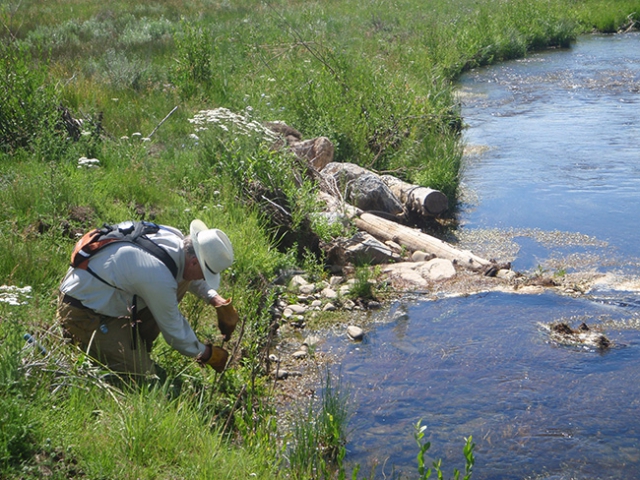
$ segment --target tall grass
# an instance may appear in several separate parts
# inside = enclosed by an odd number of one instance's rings
[[[366,2],[358,0],[311,2],[279,0],[222,2],[194,1],[88,2],[11,1],[0,4],[0,242],[0,274],[7,285],[34,288],[25,305],[0,304],[0,475],[9,478],[37,478],[50,471],[55,479],[83,474],[92,478],[250,478],[311,478],[320,472],[328,478],[336,472],[312,447],[327,446],[338,464],[344,443],[342,398],[327,386],[323,413],[302,412],[317,429],[294,433],[290,466],[283,464],[284,447],[276,430],[264,362],[272,328],[269,308],[277,293],[271,284],[278,269],[311,263],[306,250],[279,250],[279,238],[250,196],[257,186],[280,194],[294,228],[312,225],[324,238],[340,232],[307,220],[315,214],[314,185],[293,158],[273,148],[264,134],[210,124],[198,132],[190,121],[198,111],[223,107],[250,122],[284,121],[309,138],[322,135],[333,140],[337,161],[349,161],[444,191],[454,204],[459,180],[462,118],[453,93],[457,77],[467,69],[525,55],[536,49],[568,46],[581,32],[625,30],[638,22],[639,0],[600,1],[487,0]],[[194,217],[226,231],[234,244],[237,262],[224,276],[220,293],[233,298],[241,313],[243,333],[232,368],[221,376],[201,370],[159,340],[153,354],[176,389],[120,390],[105,385],[105,372],[87,362],[83,354],[64,344],[53,326],[57,289],[77,234],[106,222],[113,223],[129,218],[153,220],[186,230]],[[190,299],[182,305],[202,339],[215,334],[214,312]],[[49,353],[44,357],[26,346],[21,336],[28,331],[46,340]],[[79,161],[84,157],[99,161],[90,169]]]

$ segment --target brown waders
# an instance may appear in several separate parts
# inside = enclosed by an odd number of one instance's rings
[[[147,307],[137,312],[135,325],[129,317],[111,317],[99,314],[90,309],[85,307],[77,300],[67,295],[60,294],[58,303],[57,318],[63,330],[64,337],[70,339],[83,350],[88,351],[91,356],[115,372],[139,375],[155,373],[154,364],[150,357],[154,341],[160,335],[160,330],[155,319]],[[188,287],[190,282],[181,282],[177,297],[181,299]]]

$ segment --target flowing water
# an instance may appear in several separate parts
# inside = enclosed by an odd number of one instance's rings
[[[344,358],[339,367],[343,385],[348,389],[351,408],[347,464],[361,464],[361,472],[369,477],[374,464],[376,478],[417,478],[417,449],[412,428],[421,418],[431,445],[427,461],[442,458],[446,476],[451,476],[454,467],[464,469],[463,440],[471,434],[476,444],[474,479],[546,478],[550,479],[637,478],[640,467],[640,292],[638,249],[640,187],[640,34],[635,34],[583,37],[570,49],[533,54],[524,59],[468,73],[459,81],[464,117],[469,126],[465,133],[464,201],[460,213],[459,242],[483,256],[512,262],[515,271],[552,270],[561,274],[583,270],[604,273],[607,280],[584,296],[570,298],[551,291],[533,296],[494,292],[429,301],[419,296],[406,298],[371,319],[363,343],[354,343],[341,336],[330,339],[327,345]],[[569,346],[553,343],[542,325],[561,321],[576,326],[583,321],[604,331],[615,346],[605,351],[585,346]]]

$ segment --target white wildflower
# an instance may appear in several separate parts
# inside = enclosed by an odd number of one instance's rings
[[[78,168],[83,168],[81,167],[90,168],[95,168],[99,167],[100,162],[98,159],[94,158],[88,158],[83,156],[79,158],[78,163]]]
[[[28,302],[25,300],[31,298],[30,294],[32,290],[32,286],[20,287],[5,285],[0,285],[0,302],[15,306],[26,305]]]

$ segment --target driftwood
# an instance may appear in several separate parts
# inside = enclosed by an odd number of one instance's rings
[[[415,212],[423,216],[437,216],[445,212],[448,208],[448,199],[442,192],[426,187],[418,186],[407,183],[391,175],[383,175],[379,177],[389,188],[393,193],[405,206],[410,211]]]
[[[468,251],[458,249],[445,242],[418,230],[395,223],[370,213],[366,213],[348,204],[341,202],[331,195],[324,193],[320,196],[327,204],[329,208],[342,209],[350,216],[358,229],[365,231],[382,241],[392,241],[412,251],[422,251],[433,254],[440,258],[451,260],[462,266],[473,269],[478,269],[488,266],[491,262],[475,255]]]
[[[345,163],[331,162],[325,166],[321,173],[325,180],[331,180],[347,201],[361,210],[380,212],[394,218],[405,216],[405,210],[399,199],[381,179],[377,174],[352,163]]]
[[[351,203],[364,210],[377,210],[395,216],[409,212],[417,214],[423,217],[431,217],[440,215],[448,209],[448,199],[442,192],[426,187],[410,184],[390,175],[380,175],[357,165],[350,163],[331,162],[324,167],[321,172],[325,178],[332,176],[337,183],[340,190]],[[375,178],[379,185],[376,187],[358,188],[358,182],[365,177],[370,178]],[[387,198],[384,205],[392,205],[392,209],[378,205],[374,208],[368,207],[370,197]],[[378,199],[375,204],[381,204]]]

